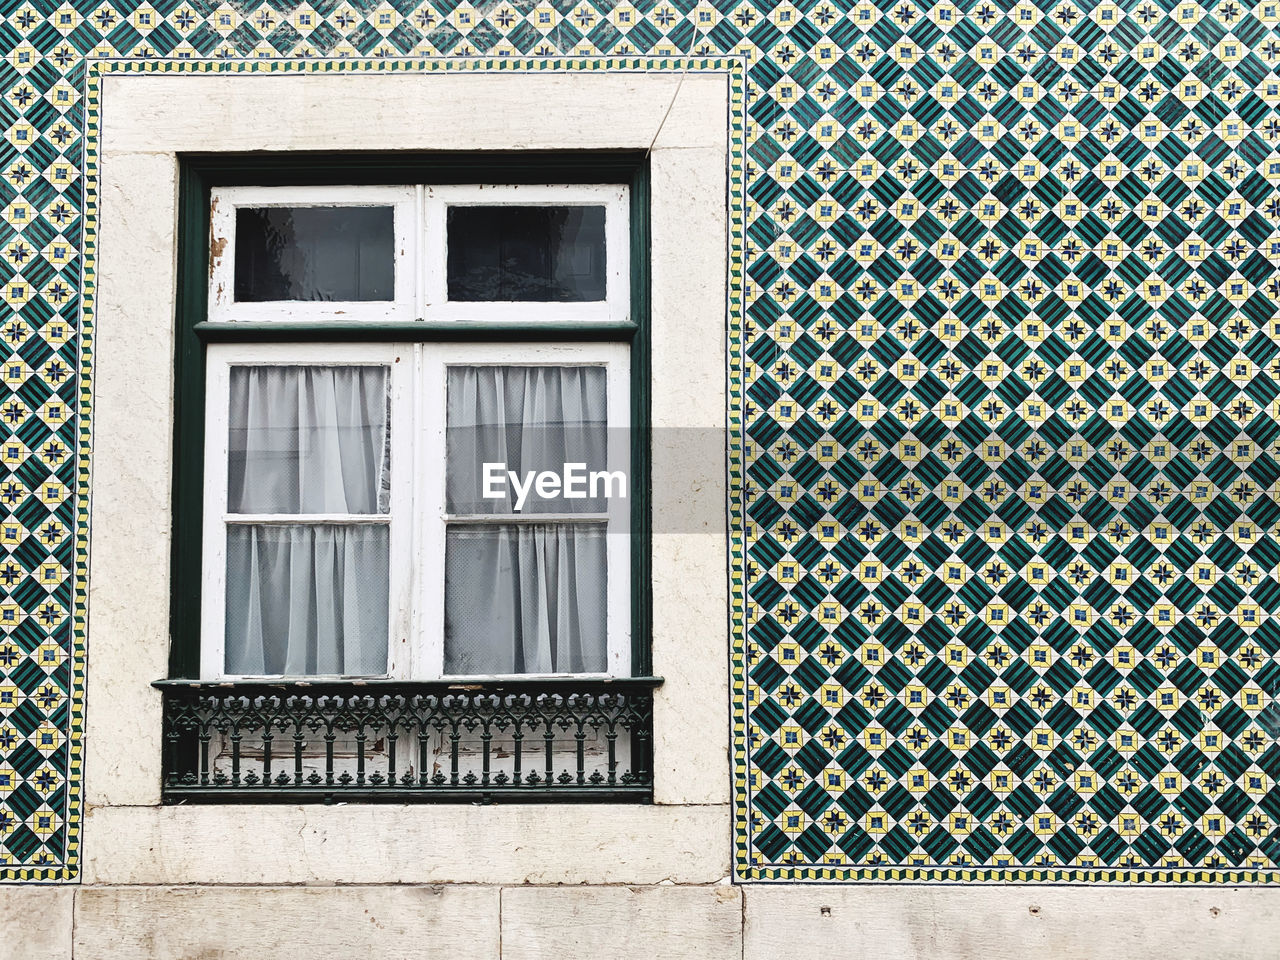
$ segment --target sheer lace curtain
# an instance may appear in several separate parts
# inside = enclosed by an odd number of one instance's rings
[[[605,523],[595,520],[506,521],[500,518],[560,514],[598,514],[606,510],[603,498],[540,498],[532,493],[519,512],[510,481],[503,499],[484,498],[484,464],[497,464],[523,478],[531,471],[563,471],[565,463],[582,463],[587,471],[606,469],[606,373],[599,366],[450,366],[447,377],[447,511],[451,518],[446,532],[444,670],[446,674],[496,674],[605,672],[607,668],[606,617],[607,576]]]
[[[378,675],[386,672],[389,556],[388,516],[390,459],[387,368],[380,366],[238,366],[231,368],[228,502],[225,669],[229,675]]]
[[[390,470],[389,373],[384,366],[233,366],[230,377],[225,671],[232,675],[383,675],[387,670]],[[591,673],[607,671],[606,604],[608,578],[603,498],[543,499],[533,495],[517,512],[514,494],[498,500],[483,497],[484,463],[497,463],[519,476],[581,462],[587,471],[606,469],[606,373],[599,366],[462,366],[448,368],[447,409],[444,673],[451,674]]]

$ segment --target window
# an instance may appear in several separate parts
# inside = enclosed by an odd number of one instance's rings
[[[184,302],[188,332],[180,352],[179,459],[192,466],[178,477],[177,527],[199,536],[199,552],[176,530],[173,676],[166,688],[167,798],[176,802],[278,789],[291,799],[355,788],[400,800],[524,787],[524,792],[577,786],[614,796],[645,796],[652,679],[644,677],[643,612],[643,460],[634,471],[645,327],[634,268],[635,173],[623,183],[211,185],[205,207],[208,231],[187,228],[208,264],[205,300]],[[180,600],[199,592],[199,617],[187,618]]]
[[[201,635],[201,676],[380,676],[424,679],[466,675],[624,674],[630,670],[627,484],[628,347],[620,344],[321,343],[213,344],[208,352],[203,613]]]
[[[627,190],[625,186],[512,186],[241,188],[214,190],[211,203],[214,242],[210,313],[226,323],[319,324],[296,342],[214,344],[207,350],[201,676],[393,677],[624,674],[630,667],[628,467],[630,345],[625,343],[325,342],[324,324],[338,320],[367,324],[402,318],[507,324],[535,331],[542,322],[582,324],[627,318]]]

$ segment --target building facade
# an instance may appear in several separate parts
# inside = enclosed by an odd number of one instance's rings
[[[368,3],[143,3],[10,3],[2,9],[4,119],[0,573],[0,929],[18,957],[312,955],[776,957],[800,950],[875,957],[1100,956],[1269,957],[1280,851],[1280,508],[1280,7],[1273,3]],[[622,465],[632,496],[523,512],[457,492],[500,441],[508,466]]]

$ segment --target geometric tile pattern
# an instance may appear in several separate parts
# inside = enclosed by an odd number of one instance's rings
[[[1280,316],[1280,126],[1274,5],[971,5],[860,5],[840,21],[839,56],[812,86],[779,65],[768,91],[780,104],[747,149],[771,178],[752,180],[750,237],[763,253],[747,266],[755,340],[748,345],[747,471],[758,491],[747,508],[751,815],[746,875],[772,878],[827,876],[1268,879],[1280,860],[1280,663],[1280,582]]]
[[[73,879],[78,859],[88,402],[84,344],[82,157],[87,57],[278,61],[353,58],[741,57],[746,67],[741,261],[730,431],[734,571],[737,866],[742,879],[1007,879],[1268,882],[1280,875],[1280,316],[1280,5],[1262,2],[923,0],[646,0],[142,2],[9,3],[0,6],[0,355],[0,879]]]

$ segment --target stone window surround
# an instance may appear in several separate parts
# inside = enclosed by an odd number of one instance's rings
[[[655,802],[652,806],[574,804],[255,806],[160,806],[160,698],[149,682],[167,674],[168,646],[178,154],[263,150],[485,150],[650,149],[651,170],[653,427],[722,427],[725,422],[728,83],[726,73],[571,71],[502,73],[215,75],[107,75],[102,83],[89,593],[83,881],[93,883],[596,883],[715,882],[729,874],[731,849],[728,699],[728,546],[723,524],[698,533],[654,533],[652,662],[666,682],[656,693]],[[654,516],[724,517],[724,464],[653,450]]]

